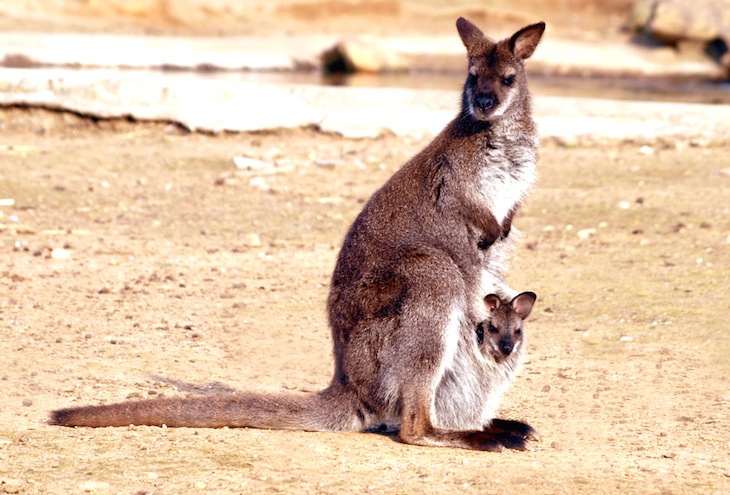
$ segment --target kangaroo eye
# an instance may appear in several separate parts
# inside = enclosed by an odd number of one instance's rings
[[[515,76],[513,75],[509,75],[511,76],[504,77],[502,80],[502,84],[507,86],[511,86],[515,81]]]
[[[494,325],[490,324],[489,323],[488,329],[489,333],[494,334],[498,333],[499,331]]]
[[[521,328],[517,328],[515,331],[515,335],[520,335],[522,334],[522,330]]]

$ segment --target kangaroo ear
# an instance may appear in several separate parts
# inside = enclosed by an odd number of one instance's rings
[[[511,304],[512,307],[521,319],[526,319],[529,315],[532,309],[537,297],[536,293],[530,292],[523,292],[515,297],[512,301]]]
[[[484,298],[485,302],[486,305],[490,312],[492,312],[498,308],[499,308],[501,304],[501,300],[500,299],[497,295],[493,294],[489,294]]]
[[[462,17],[459,17],[456,22],[456,26],[459,34],[464,45],[469,52],[476,43],[486,38],[482,31],[472,23]]]
[[[517,32],[510,38],[509,43],[510,50],[516,57],[524,60],[531,56],[539,43],[546,26],[544,22],[540,22],[523,28]]]

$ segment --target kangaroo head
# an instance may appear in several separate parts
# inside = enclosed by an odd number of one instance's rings
[[[523,61],[532,55],[540,40],[545,28],[545,23],[541,22],[524,27],[509,38],[497,42],[485,36],[480,29],[465,19],[459,18],[456,24],[460,36],[467,50],[468,60],[468,76],[464,87],[463,102],[463,110],[467,112],[475,119],[481,121],[489,121],[497,119],[509,112],[511,108],[519,107],[529,101]]]
[[[477,341],[482,346],[484,354],[489,353],[499,363],[520,349],[524,338],[522,324],[529,315],[537,297],[534,292],[523,292],[509,302],[504,302],[496,294],[490,294],[485,297],[485,303],[490,313],[489,318],[477,326]]]

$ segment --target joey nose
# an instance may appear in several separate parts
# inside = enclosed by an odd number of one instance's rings
[[[510,355],[513,349],[513,342],[510,340],[503,340],[505,339],[499,341],[499,347],[500,351],[505,357]]]
[[[496,103],[496,99],[492,93],[480,93],[475,98],[475,103],[482,111],[486,111],[492,108]]]

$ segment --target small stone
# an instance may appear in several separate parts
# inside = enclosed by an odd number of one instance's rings
[[[269,191],[271,188],[267,181],[262,177],[253,177],[249,182],[249,186],[262,191]]]
[[[641,155],[648,156],[654,155],[654,149],[650,146],[646,145],[639,147],[639,152]]]
[[[54,248],[51,252],[51,258],[59,260],[66,260],[70,258],[71,257],[71,253],[68,249],[58,248]]]
[[[337,167],[342,166],[346,163],[344,160],[334,159],[318,159],[314,161],[314,165],[324,168],[333,168]]]
[[[621,201],[618,203],[618,207],[621,209],[626,210],[631,208],[631,203],[628,201]]]
[[[564,136],[556,138],[556,141],[559,146],[566,148],[573,148],[579,145],[579,140],[577,136],[573,135],[569,136]]]
[[[96,481],[88,481],[83,483],[79,486],[84,492],[88,492],[103,491],[105,492],[109,490],[110,484],[106,482]]]
[[[23,489],[23,483],[21,480],[13,479],[7,479],[5,478],[0,481],[0,490],[4,493],[21,493]]]
[[[621,336],[619,340],[622,342],[629,342],[633,341],[633,337],[629,336]]]
[[[207,486],[206,482],[198,481],[196,482],[195,483],[195,487],[199,489],[205,489]]]
[[[266,169],[275,167],[273,163],[252,158],[241,156],[236,156],[232,159],[237,169],[242,170],[259,170]]]
[[[252,247],[260,247],[262,244],[261,240],[259,235],[255,233],[249,233],[244,237],[244,241],[247,246]]]
[[[586,239],[596,234],[597,230],[594,228],[589,228],[585,229],[580,229],[577,233],[578,238],[582,239]]]
[[[546,393],[550,392],[551,388],[551,386],[549,385],[545,385],[542,389],[541,391],[544,393]]]
[[[33,400],[29,398],[25,398],[27,399],[23,399],[22,404],[24,407],[28,407],[32,405],[33,404]]]

